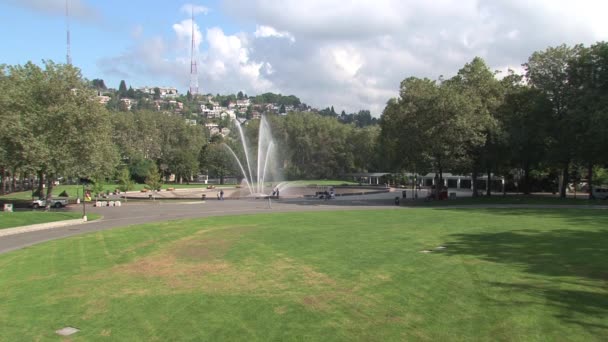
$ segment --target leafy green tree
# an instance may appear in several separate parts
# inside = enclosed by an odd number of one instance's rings
[[[145,180],[145,184],[146,184],[148,189],[153,190],[159,191],[161,188],[163,183],[162,180],[161,174],[159,173],[157,168],[156,167],[150,169],[148,174]]]
[[[589,184],[589,197],[593,198],[594,172],[595,165],[604,165],[608,157],[608,109],[608,52],[608,43],[600,42],[588,47],[579,46],[577,56],[570,61],[568,71],[568,84],[570,88],[568,114],[573,119],[569,120],[576,131],[575,137],[574,156],[573,160],[586,167],[587,180]]]
[[[534,88],[539,90],[548,98],[552,105],[551,125],[549,129],[550,139],[550,157],[556,165],[560,166],[562,170],[560,190],[560,197],[565,198],[569,175],[569,167],[574,157],[576,146],[575,140],[577,123],[575,118],[568,112],[572,91],[568,73],[569,65],[578,53],[580,46],[572,48],[566,45],[561,45],[556,47],[550,47],[543,51],[534,52],[524,65],[528,82]]]
[[[489,196],[491,192],[490,182],[492,171],[497,169],[502,160],[502,154],[498,152],[502,147],[505,139],[503,130],[497,117],[497,109],[502,102],[504,93],[499,82],[495,77],[495,73],[490,70],[483,59],[476,57],[459,70],[456,76],[447,82],[456,88],[457,92],[466,98],[469,105],[470,113],[463,113],[476,125],[475,130],[478,134],[476,138],[468,140],[467,148],[468,160],[472,173],[473,196],[477,196],[477,176],[481,168],[485,169],[488,181],[486,185],[487,195]]]
[[[107,90],[107,88],[103,79],[93,79],[91,82],[91,86],[96,89],[99,90]]]
[[[118,189],[122,192],[126,192],[132,190],[134,186],[134,184],[131,178],[131,176],[128,168],[122,168],[118,173]]]
[[[106,175],[111,173],[117,162],[117,155],[115,147],[109,139],[111,132],[111,125],[107,111],[95,101],[93,92],[86,81],[81,77],[80,70],[70,65],[57,64],[45,60],[43,69],[31,63],[21,66],[12,66],[7,69],[14,98],[7,103],[6,113],[19,114],[13,118],[17,121],[14,128],[19,135],[19,140],[12,140],[9,145],[15,147],[13,151],[22,167],[38,174],[40,191],[45,179],[47,184],[46,198],[51,199],[55,179],[60,176],[73,176],[86,177],[96,174]]]
[[[118,91],[119,97],[126,97],[127,95],[127,89],[126,82],[123,80],[121,80],[119,86]]]

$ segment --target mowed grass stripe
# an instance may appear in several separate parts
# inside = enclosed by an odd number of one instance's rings
[[[588,341],[608,339],[608,294],[605,261],[608,257],[608,213],[598,210],[481,210],[417,209],[412,210],[300,213],[223,217],[158,223],[94,233],[50,242],[0,256],[0,313],[1,337],[6,340],[27,339],[54,340],[53,332],[66,324],[83,329],[72,340],[339,340],[573,340]],[[448,248],[425,255],[419,251],[441,245]]]

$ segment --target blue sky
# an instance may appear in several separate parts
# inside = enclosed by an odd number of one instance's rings
[[[196,53],[199,70],[199,87],[203,93],[235,93],[240,90],[252,95],[268,91],[297,95],[306,103],[321,108],[333,105],[338,110],[355,111],[369,108],[375,116],[379,115],[389,99],[398,95],[400,81],[409,76],[437,78],[441,75],[448,77],[476,56],[483,57],[492,69],[522,71],[521,66],[532,52],[560,44],[590,44],[608,37],[608,23],[603,17],[608,11],[608,2],[596,0],[459,0],[420,1],[416,0],[353,0],[348,2],[327,0],[265,0],[167,1],[69,0],[73,64],[81,68],[86,78],[103,78],[109,87],[117,87],[121,79],[133,86],[175,86],[182,92],[187,90],[189,82],[190,32],[189,14],[181,9],[185,6],[205,7],[207,11],[196,16],[196,38],[201,41]],[[45,58],[64,63],[66,51],[64,0],[0,0],[0,31],[3,40],[0,64],[23,64],[30,60],[37,63]]]

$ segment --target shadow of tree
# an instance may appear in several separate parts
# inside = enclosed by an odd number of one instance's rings
[[[513,264],[522,267],[524,271],[528,273],[552,276],[573,276],[596,280],[608,281],[608,230],[591,231],[563,229],[539,232],[531,229],[492,233],[478,233],[449,235],[454,239],[446,242],[450,247],[445,254],[450,255],[471,255],[490,262]]]
[[[566,226],[571,225],[572,229],[529,228],[509,231],[451,234],[446,242],[448,247],[442,255],[449,256],[470,256],[494,263],[511,265],[534,277],[528,284],[524,276],[513,280],[513,284],[501,281],[487,283],[493,287],[525,294],[530,298],[538,298],[538,302],[530,302],[525,304],[549,305],[555,308],[555,317],[564,323],[576,324],[594,331],[599,331],[601,335],[608,334],[608,298],[608,229],[598,228],[605,217],[599,218],[589,210],[571,212],[555,211],[548,212],[544,211],[532,212],[526,209],[525,214],[538,214],[545,218],[556,218],[565,219]],[[506,210],[500,214],[513,215],[518,211]],[[500,305],[516,305],[523,304],[506,301]]]
[[[489,282],[488,285],[510,292],[515,291],[539,297],[538,301],[515,302],[497,301],[499,305],[503,306],[510,305],[518,306],[523,305],[536,305],[541,306],[550,305],[554,307],[556,312],[555,317],[565,323],[576,324],[582,326],[586,329],[608,337],[608,297],[605,292],[592,292],[580,290],[563,289],[559,288],[560,282],[552,286],[543,286],[524,284],[512,284],[496,282]],[[598,320],[601,322],[594,322],[588,321],[590,317]],[[584,315],[587,320],[584,320],[580,315]]]

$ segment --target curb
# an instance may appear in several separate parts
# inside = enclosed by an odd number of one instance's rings
[[[93,221],[84,221],[81,219],[71,219],[73,220],[68,220],[51,222],[31,225],[16,227],[12,228],[8,228],[0,230],[0,237],[8,236],[18,234],[37,231],[69,226],[81,224]]]

